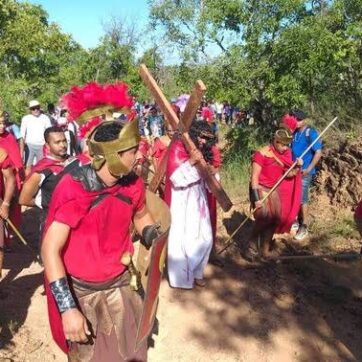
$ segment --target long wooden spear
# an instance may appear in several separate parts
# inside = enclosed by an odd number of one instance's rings
[[[35,251],[29,246],[29,245],[24,238],[20,232],[8,217],[7,219],[3,219],[3,221],[7,223],[11,228],[17,236],[21,242],[33,252]],[[1,279],[3,265],[4,259],[4,251],[1,247],[0,250],[0,277]],[[40,256],[36,255],[36,258],[38,262],[40,261],[39,257]]]
[[[243,221],[227,240],[226,244],[222,250],[218,252],[218,255],[222,253],[231,246],[234,242],[233,238],[236,234],[241,228],[251,217],[252,214],[253,215],[257,208],[253,208],[255,209],[251,210],[251,215],[250,215],[246,217]],[[297,160],[296,160],[277,182],[263,198],[261,201],[262,205],[276,189],[281,183],[288,175],[291,170],[297,165]],[[319,135],[306,149],[299,158],[303,158],[318,141],[335,122],[338,118],[339,117],[335,117],[325,128]]]

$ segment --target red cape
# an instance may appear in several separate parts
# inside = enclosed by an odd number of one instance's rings
[[[29,178],[32,174],[36,173],[40,173],[42,171],[46,169],[50,169],[54,174],[57,174],[63,171],[64,167],[64,160],[58,160],[48,157],[44,157],[32,167],[31,172],[28,177]]]
[[[293,163],[291,151],[290,149],[283,153],[277,152],[273,145],[269,145],[256,152],[253,156],[252,161],[260,165],[262,169],[259,179],[260,185],[270,188],[273,187],[286,171]],[[295,220],[298,214],[301,205],[302,185],[301,174],[299,171],[295,177],[284,179],[277,189],[280,198],[281,208],[280,223],[276,231],[278,233],[289,232],[292,224]]]
[[[214,246],[216,241],[217,217],[217,204],[215,196],[208,190],[207,191],[207,198],[210,215],[211,224],[212,228],[213,240]],[[221,154],[220,150],[217,145],[213,145],[211,150],[213,155],[212,166],[217,169],[219,169],[220,168],[222,163]]]
[[[23,171],[24,168],[20,152],[19,146],[15,137],[9,132],[5,131],[0,137],[0,147],[4,148],[7,152],[15,171],[16,175],[17,185],[19,191],[21,186]]]
[[[152,147],[152,151],[151,149],[153,159],[155,163],[156,169],[158,169],[163,158],[167,152],[168,148],[169,147],[165,145],[160,138],[156,138]]]

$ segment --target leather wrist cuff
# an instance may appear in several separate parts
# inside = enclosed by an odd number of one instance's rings
[[[158,225],[155,224],[151,225],[146,225],[142,231],[142,235],[141,242],[147,249],[151,247],[154,240],[155,239],[159,236],[158,229]]]
[[[254,202],[259,201],[260,199],[258,189],[252,189],[252,197]]]
[[[69,287],[68,281],[66,277],[63,277],[49,284],[52,293],[54,297],[58,307],[60,313],[63,313],[69,309],[73,308],[77,308],[76,304]]]

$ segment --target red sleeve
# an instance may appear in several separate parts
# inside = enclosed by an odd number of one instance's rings
[[[163,154],[164,151],[167,147],[163,144],[159,138],[156,138],[156,139],[152,148],[152,156],[156,158],[160,158]]]
[[[132,198],[133,214],[134,214],[142,210],[146,203],[145,188],[145,186],[143,180],[139,177],[138,177],[131,189],[131,195],[128,195]]]
[[[254,153],[252,157],[252,162],[254,162],[261,166],[262,168],[264,164],[264,156],[258,151]]]
[[[76,181],[69,175],[65,175],[58,184],[54,190],[49,208],[48,220],[47,221],[47,226],[49,226],[54,220],[67,225],[72,228],[76,228],[81,220],[88,212],[91,206],[92,197],[85,195],[82,198],[82,193],[83,189],[81,183]]]

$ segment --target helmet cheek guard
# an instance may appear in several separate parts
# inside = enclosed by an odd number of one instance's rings
[[[138,146],[140,139],[138,126],[138,122],[136,120],[125,123],[119,134],[117,139],[103,142],[95,141],[94,137],[99,127],[108,122],[103,122],[92,131],[88,138],[89,155],[93,157],[92,166],[95,170],[99,170],[104,164],[106,164],[111,174],[116,177],[120,177],[129,173],[131,170],[126,167],[121,161],[119,153]]]

